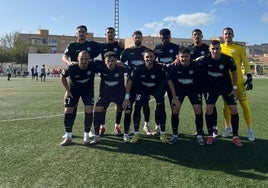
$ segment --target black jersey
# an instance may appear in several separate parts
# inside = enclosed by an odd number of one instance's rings
[[[188,47],[190,51],[192,61],[199,57],[203,56],[203,57],[208,55],[210,54],[209,49],[209,47],[206,43],[205,45],[203,42],[201,46],[194,46],[193,44]],[[206,66],[201,66],[198,72],[198,87],[200,92],[202,93],[206,93],[208,79],[207,70]],[[198,63],[203,63],[202,61]]]
[[[155,56],[157,57],[158,61],[162,63],[169,64],[173,62],[176,58],[177,53],[178,55],[179,46],[173,43],[168,43],[167,45],[163,45],[162,43],[157,45],[156,46],[154,49]]]
[[[125,49],[123,48],[121,48],[118,42],[118,41],[113,42],[115,43],[99,43],[101,53],[102,59],[103,61],[104,59],[104,54],[109,51],[111,51],[115,52],[117,56],[117,60],[121,60],[120,59],[121,52]]]
[[[62,72],[62,76],[65,77],[70,77],[69,85],[70,89],[86,89],[86,90],[91,92],[94,91],[94,80],[95,74],[97,71],[97,63],[93,62],[90,62],[86,70],[85,68],[84,70],[79,68],[78,64],[76,64],[69,66],[65,69]]]
[[[174,65],[170,66],[170,70],[167,79],[170,80],[170,79],[173,81],[174,85],[175,88],[188,89],[192,88],[197,86],[197,78],[199,66],[198,63],[191,61],[189,66],[185,67],[180,64],[178,65]]]
[[[191,59],[195,59],[201,56],[204,56],[209,54],[210,53],[209,51],[209,47],[206,43],[205,45],[203,42],[201,46],[194,46],[193,44],[189,46],[188,47],[190,51]]]
[[[124,77],[124,73],[125,73],[129,70],[125,67],[122,67],[116,66],[115,69],[111,70],[108,69],[105,64],[102,64],[99,68],[98,72],[99,72],[101,77],[100,90],[100,97],[103,93],[103,95],[115,95],[125,93],[125,86],[124,81],[125,81]]]
[[[154,64],[152,68],[150,70],[146,68],[145,64],[139,65],[132,73],[130,79],[130,80],[137,85],[136,89],[140,91],[149,91],[149,93],[154,93],[158,88],[159,90],[165,81],[166,75],[166,73],[164,69],[163,69],[161,65],[157,64],[157,62],[154,62]]]
[[[79,60],[77,60],[79,52],[85,50],[89,53],[90,57],[92,60],[97,57],[100,53],[99,44],[97,42],[93,41],[86,41],[85,43],[81,43],[75,42],[69,44],[66,48],[64,52],[64,54],[70,57],[71,61],[73,61],[77,62]]]
[[[221,58],[218,60],[212,59],[211,56],[206,57],[204,60],[207,64],[208,74],[208,85],[210,90],[217,89],[221,91],[229,92],[229,94],[232,90],[233,89],[232,84],[230,73],[230,71],[232,72],[237,70],[236,67],[236,65],[232,57],[222,54],[221,53]]]
[[[140,65],[144,63],[144,51],[148,48],[144,46],[142,46],[138,48],[134,46],[133,47],[127,48],[123,53],[121,60],[123,63],[127,63],[127,64],[132,72],[138,65]]]

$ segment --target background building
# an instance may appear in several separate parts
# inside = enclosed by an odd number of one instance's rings
[[[37,34],[30,34],[18,33],[18,39],[26,40],[30,40],[31,44],[33,44],[34,45],[30,47],[29,53],[40,53],[40,49],[39,48],[40,46],[44,46],[47,47],[47,53],[63,53],[67,45],[71,42],[76,41],[77,37],[76,36],[56,35],[51,35],[49,34],[49,30],[43,29],[38,29],[36,33]],[[88,33],[87,38],[89,40],[93,40],[93,33]]]
[[[49,54],[55,54],[55,63],[53,59],[53,55],[49,55],[47,60],[45,54],[39,57],[45,59],[41,62],[48,62],[50,70],[53,69],[62,69],[63,63],[59,59],[60,54],[62,54],[69,43],[76,41],[77,37],[76,36],[58,35],[53,35],[49,34],[49,30],[39,28],[35,34],[30,34],[18,33],[18,39],[30,41],[32,45],[29,49],[29,55],[34,54],[46,53]],[[246,46],[246,42],[240,41],[235,41],[246,47],[247,54],[250,62],[252,71],[256,74],[267,74],[268,70],[268,45],[264,44],[254,48],[251,46]],[[143,36],[143,45],[147,47],[152,49],[161,42],[159,37],[151,36]],[[192,44],[192,38],[171,38],[171,42],[178,44],[180,46],[188,46]],[[102,43],[106,41],[105,37],[94,37],[93,33],[88,32],[87,39]],[[134,45],[132,37],[124,39],[119,39],[124,43],[126,48],[130,47]],[[31,66],[40,63],[32,61],[32,59],[37,59],[32,56],[28,61],[28,73]],[[202,41],[208,44],[210,40],[218,40],[223,42],[223,37],[212,37],[208,40],[204,39]]]

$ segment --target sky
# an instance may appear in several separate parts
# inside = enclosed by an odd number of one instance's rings
[[[268,43],[268,0],[133,0],[119,0],[119,38],[129,38],[135,30],[141,30],[144,36],[158,36],[159,30],[163,28],[169,28],[171,31],[171,37],[178,38],[190,38],[193,29],[198,28],[202,30],[204,39],[221,36],[223,28],[228,27],[233,27],[235,36],[234,41],[245,41],[249,45]],[[75,31],[77,26],[82,24],[87,26],[89,32],[93,33],[95,37],[103,37],[105,32],[105,27],[114,26],[114,0],[45,0],[41,1],[35,0],[28,0],[24,1],[20,0],[0,0],[1,7],[0,16],[0,37],[17,32],[21,33],[34,34],[40,29],[48,29],[50,35],[68,35],[75,36]]]

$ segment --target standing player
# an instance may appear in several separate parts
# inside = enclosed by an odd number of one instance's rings
[[[7,78],[8,76],[7,80],[10,81],[11,75],[12,73],[11,66],[9,65],[6,70],[7,74]]]
[[[41,82],[44,81],[45,83],[46,74],[45,65],[43,64],[40,70],[41,71],[40,76]]]
[[[130,103],[129,99],[130,97],[130,91],[133,84],[135,84],[136,93],[134,115],[134,134],[131,141],[132,143],[136,143],[139,139],[139,125],[141,117],[140,112],[142,107],[147,101],[149,96],[152,95],[156,101],[155,118],[160,124],[160,139],[162,143],[168,143],[167,136],[165,133],[166,114],[165,107],[165,100],[164,95],[165,91],[164,82],[165,84],[166,73],[163,69],[161,65],[158,64],[155,60],[155,56],[153,51],[149,49],[144,51],[144,59],[145,63],[140,65],[132,72],[131,76],[128,80],[126,87],[126,91],[125,100],[123,104],[124,110]],[[169,81],[168,84],[172,93],[172,101],[177,107],[178,103],[172,81]]]
[[[188,96],[193,108],[195,115],[195,120],[197,135],[196,135],[198,143],[201,145],[205,144],[203,140],[203,125],[202,102],[202,97],[197,86],[197,82],[199,74],[198,75],[199,64],[191,60],[190,49],[183,47],[181,47],[178,52],[177,58],[180,64],[176,65],[171,65],[168,77],[168,80],[172,80],[174,84],[175,89],[179,102],[179,106],[175,110],[172,105],[172,115],[171,120],[173,135],[168,144],[174,144],[178,139],[178,135],[179,117],[180,109],[185,97]]]
[[[84,50],[79,53],[78,58],[78,63],[68,67],[62,72],[61,77],[61,81],[66,90],[65,97],[64,95],[65,101],[65,106],[64,121],[65,129],[66,133],[63,141],[60,146],[66,146],[72,144],[72,129],[74,124],[75,118],[73,114],[74,109],[78,107],[77,106],[80,96],[84,104],[85,117],[84,122],[84,145],[94,144],[96,140],[90,141],[89,137],[89,133],[93,119],[94,94],[94,79],[96,71],[96,67],[94,63],[90,61],[90,57],[87,51]],[[67,77],[71,78],[68,84]]]
[[[137,66],[143,64],[144,62],[143,58],[144,52],[147,48],[148,47],[143,46],[142,43],[143,38],[142,33],[141,31],[134,31],[133,35],[132,33],[132,38],[134,42],[134,46],[125,49],[121,58],[121,61],[129,66],[131,72],[135,70]],[[147,135],[151,135],[150,126],[149,127],[150,115],[149,100],[148,98],[148,102],[144,104],[143,109],[144,116],[144,120],[145,120],[143,129]],[[136,90],[134,85],[133,84],[130,93],[130,99],[131,105],[134,103],[136,95],[134,92]],[[128,77],[130,76],[129,74]]]
[[[159,33],[161,41],[161,43],[155,46],[154,50],[157,60],[166,68],[170,67],[169,66],[176,58],[177,53],[179,49],[179,46],[176,44],[170,42],[171,37],[171,33],[169,29],[163,28],[165,29],[161,29]],[[169,97],[169,103],[171,104],[172,97],[168,86],[166,85],[168,97]],[[159,128],[159,123],[160,122],[156,121],[155,134],[158,134],[160,129]],[[168,71],[167,68],[166,71]]]
[[[124,49],[124,45],[120,41],[116,41],[115,38],[115,29],[112,27],[107,27],[105,31],[106,42],[104,43],[100,43],[100,49],[103,62],[104,60],[104,54],[109,51],[112,51],[116,53],[116,56],[117,60],[120,60],[120,56]],[[116,113],[116,117],[114,131],[116,133],[119,135],[121,134],[120,123],[122,115],[122,111],[120,110],[121,106],[120,108],[117,104],[115,109]],[[105,131],[105,126],[103,123],[100,128],[100,135],[103,135]]]
[[[222,49],[222,53],[230,56],[234,59],[237,69],[238,78],[237,83],[237,98],[242,108],[245,121],[246,121],[248,138],[249,141],[254,141],[255,137],[252,128],[252,116],[248,101],[247,95],[246,94],[246,90],[252,90],[253,88],[252,79],[252,75],[250,69],[250,68],[246,55],[245,50],[242,46],[238,44],[233,42],[234,33],[232,28],[228,27],[223,29],[223,35],[224,43],[220,45]],[[232,132],[230,115],[230,111],[227,107],[225,103],[224,105],[224,115],[226,126],[225,130],[222,135],[223,137],[227,137]],[[246,82],[244,84],[244,79],[242,71],[242,67],[244,67],[246,72],[247,78]]]
[[[207,55],[210,54],[208,45],[202,42],[203,36],[202,31],[199,29],[194,29],[192,32],[192,38],[193,44],[189,46],[191,57],[192,60],[197,60],[198,58],[202,58]],[[203,69],[199,69],[198,74],[198,81],[197,86],[199,90],[199,93],[205,97],[203,98],[206,98],[207,82],[208,77],[207,76],[207,69],[205,68],[201,68]],[[214,120],[213,131],[213,136],[216,137],[218,136],[217,121],[217,115],[216,106],[213,111]]]
[[[33,78],[34,80],[34,65],[31,69],[32,80]]]
[[[76,32],[77,39],[76,41],[69,44],[68,45],[66,48],[62,57],[62,60],[65,64],[71,66],[69,65],[75,64],[77,63],[77,59],[78,55],[81,51],[86,50],[89,54],[90,58],[92,58],[92,60],[100,54],[99,45],[97,42],[93,41],[88,41],[86,38],[88,33],[87,32],[87,27],[84,25],[79,25],[78,27],[77,25]],[[77,107],[75,107],[72,114],[74,119],[76,118],[77,111]]]
[[[239,118],[236,99],[237,93],[237,71],[235,63],[232,57],[222,54],[221,53],[220,42],[216,40],[213,40],[210,45],[209,51],[210,50],[211,55],[202,60],[208,64],[208,71],[208,87],[206,101],[207,106],[206,111],[206,121],[207,125],[208,133],[206,144],[210,145],[213,144],[214,139],[213,134],[213,129],[214,121],[212,113],[213,113],[213,109],[218,98],[221,94],[227,104],[231,112],[231,118],[233,133],[233,137],[232,141],[237,147],[241,147],[242,145],[239,138],[238,138]],[[232,75],[232,79],[229,73],[230,71]]]
[[[36,65],[34,69],[34,79],[35,77],[37,82],[38,80],[38,65]]]
[[[89,55],[92,59],[92,60],[98,56],[100,54],[99,45],[97,42],[93,41],[88,41],[86,38],[87,34],[87,27],[84,25],[79,25],[78,27],[77,25],[76,32],[77,39],[76,41],[69,44],[68,45],[66,48],[62,57],[62,60],[65,64],[70,66],[71,65],[77,63],[77,58],[80,51],[86,50],[89,54]]]
[[[124,75],[129,69],[126,67],[116,66],[117,62],[116,53],[112,51],[107,51],[104,55],[105,64],[101,65],[98,71],[101,75],[100,90],[99,98],[94,109],[94,117],[95,139],[94,141],[96,144],[99,139],[99,131],[100,125],[104,125],[106,111],[111,102],[114,102],[119,107],[120,107],[119,111],[122,112],[122,105],[125,95],[125,84]],[[129,136],[128,138],[130,124],[131,114],[130,104],[125,110],[124,129],[124,137],[123,135],[124,142],[129,142]]]

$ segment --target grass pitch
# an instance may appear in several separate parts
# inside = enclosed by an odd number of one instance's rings
[[[5,78],[0,78],[0,104],[1,108],[0,119],[0,187],[115,187],[220,187],[268,187],[268,118],[267,107],[268,79],[254,79],[254,90],[248,92],[253,118],[253,127],[256,138],[255,142],[247,142],[246,127],[240,107],[240,137],[245,147],[237,148],[231,144],[231,138],[218,138],[212,146],[199,146],[193,135],[195,131],[193,111],[188,100],[184,102],[180,116],[179,141],[175,145],[162,144],[158,137],[141,135],[141,140],[135,144],[124,144],[121,137],[114,136],[113,127],[115,118],[113,104],[109,109],[106,116],[107,135],[101,139],[99,144],[87,147],[83,146],[83,108],[80,102],[74,132],[76,136],[73,140],[76,144],[66,147],[59,146],[64,133],[63,118],[63,101],[64,89],[59,79],[49,79],[45,82],[36,81],[29,78],[12,78],[9,83]],[[219,133],[223,132],[222,102],[220,98],[217,104]],[[170,110],[167,106],[167,132],[171,137]],[[151,101],[151,125],[154,125],[153,118],[154,101]],[[98,82],[96,82],[96,91],[98,91]]]

